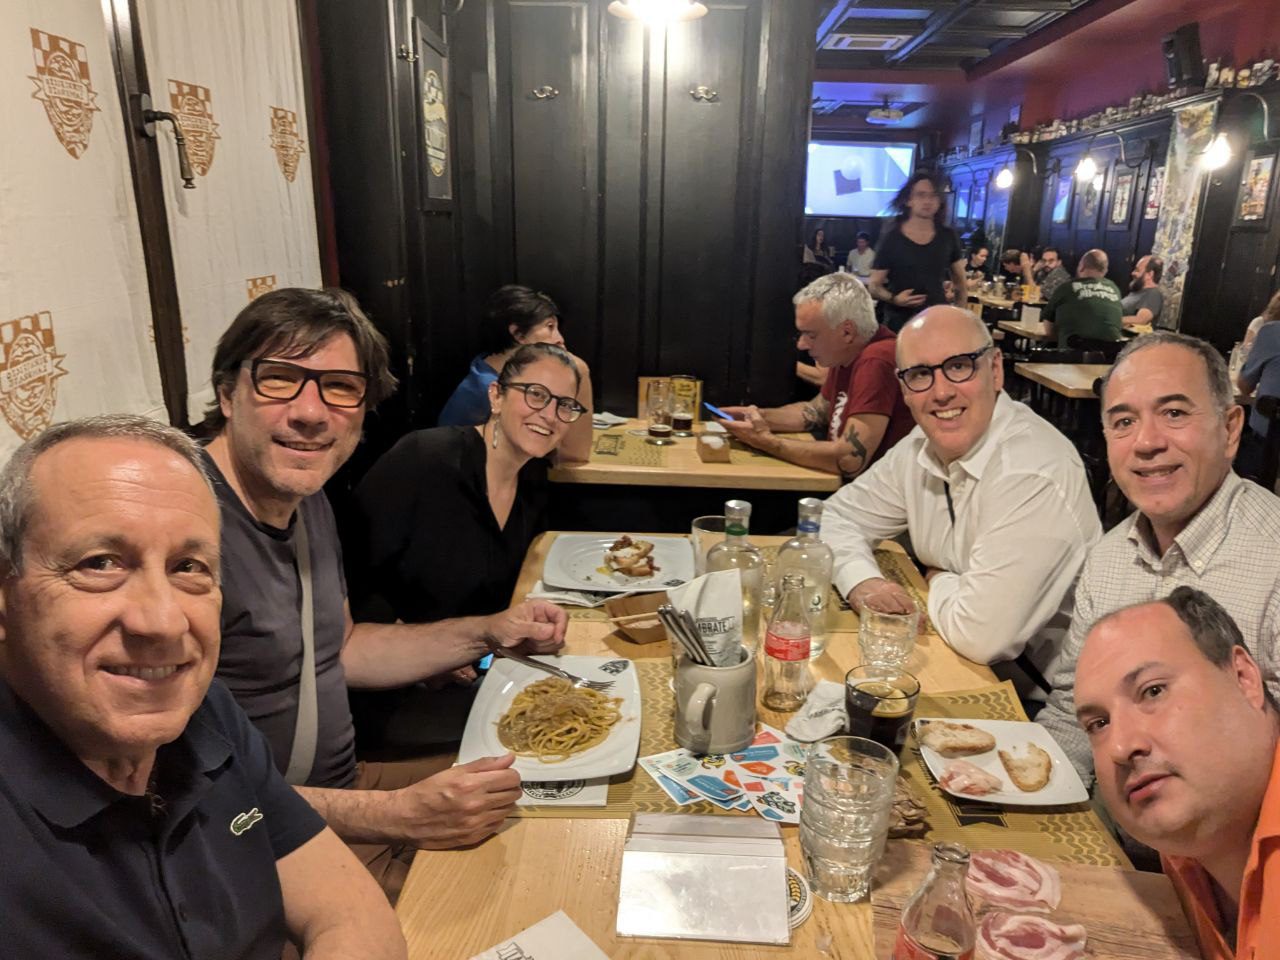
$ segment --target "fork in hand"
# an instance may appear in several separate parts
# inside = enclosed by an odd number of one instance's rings
[[[577,676],[562,669],[539,660],[524,656],[499,646],[492,646],[492,651],[495,655],[509,659],[527,666],[567,680],[577,687],[583,687],[600,692],[607,692],[615,685],[613,680],[591,680]]]

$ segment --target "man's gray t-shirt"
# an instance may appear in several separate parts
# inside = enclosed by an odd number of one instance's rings
[[[287,769],[295,733],[302,654],[300,610],[301,592],[296,563],[296,518],[286,531],[263,524],[252,516],[210,458],[206,455],[222,517],[222,644],[217,674],[271,746],[274,763],[282,773]],[[318,725],[316,756],[307,786],[349,788],[355,777],[354,730],[348,703],[345,675],[340,658],[345,632],[344,604],[347,592],[335,519],[324,492],[305,498],[299,508],[305,518],[311,557],[317,685]]]
[[[1152,325],[1158,325],[1163,306],[1163,295],[1159,288],[1153,287],[1126,295],[1122,301],[1122,306],[1125,316],[1135,316],[1138,310],[1144,308],[1150,310],[1152,314]]]

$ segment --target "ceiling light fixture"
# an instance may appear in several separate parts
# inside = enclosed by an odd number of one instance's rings
[[[709,9],[702,3],[695,0],[613,0],[608,7],[608,13],[623,19],[643,21],[647,26],[663,26],[675,22],[694,20],[706,15]]]
[[[1232,159],[1233,153],[1230,142],[1225,133],[1219,132],[1200,156],[1200,164],[1203,169],[1212,171],[1222,168]]]

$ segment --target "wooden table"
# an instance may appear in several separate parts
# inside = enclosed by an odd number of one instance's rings
[[[632,465],[609,460],[593,451],[589,462],[558,465],[549,472],[551,481],[566,484],[612,484],[616,485],[811,492],[833,492],[842,486],[842,480],[836,475],[796,465],[768,456],[752,457],[749,463],[705,463],[698,457],[695,438],[675,438],[674,444],[666,447],[666,465],[661,467]],[[614,430],[642,429],[647,424],[641,420],[632,420]],[[701,432],[705,425],[697,423],[694,431]],[[797,435],[797,439],[811,439],[804,435]]]
[[[1016,337],[1042,342],[1056,341],[1056,334],[1049,334],[1045,332],[1044,324],[1040,322],[1025,325],[1022,321],[999,321],[996,325],[998,329]]]
[[[1072,399],[1091,399],[1096,397],[1093,387],[1094,382],[1107,374],[1110,369],[1110,364],[1079,364],[1019,362],[1013,367],[1018,374],[1062,396]]]
[[[512,818],[498,835],[470,850],[419,851],[396,909],[413,958],[469,958],[562,909],[609,957],[627,960],[734,960],[774,955],[802,958],[861,958],[873,956],[873,916],[870,904],[831,904],[816,897],[812,917],[794,931],[789,947],[615,937],[615,928],[622,855],[628,824],[626,819],[570,818]],[[912,665],[926,690],[968,690],[993,682],[991,670],[960,658],[935,635],[921,635]],[[576,654],[667,658],[670,654],[666,642],[637,646],[624,640],[604,622],[572,620],[566,648]],[[815,674],[838,681],[856,658],[853,636],[832,633],[827,652],[815,662]],[[521,599],[538,579],[554,533],[542,534],[530,549],[514,594]],[[790,865],[803,868],[797,827],[784,827],[784,841]],[[897,545],[884,545],[899,552],[903,572],[922,592],[928,588]],[[761,719],[782,727],[787,717],[761,709]],[[782,538],[753,537],[762,547],[781,542]],[[1169,888],[1165,908],[1178,909]]]

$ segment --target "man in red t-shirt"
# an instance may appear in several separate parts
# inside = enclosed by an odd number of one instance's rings
[[[754,406],[722,408],[735,419],[718,421],[737,439],[788,462],[854,478],[915,427],[912,416],[904,402],[896,375],[895,334],[875,320],[874,303],[863,284],[849,274],[831,274],[815,280],[793,297],[799,347],[808,350],[815,363],[830,368],[820,394],[810,401],[761,410]],[[818,431],[826,438],[811,442],[778,436],[779,432]]]

